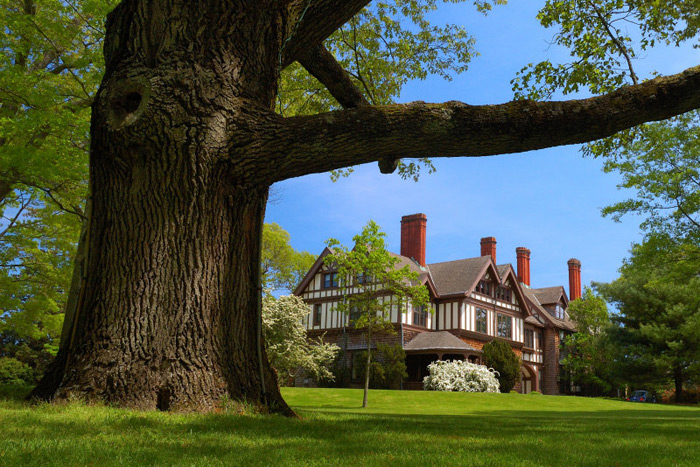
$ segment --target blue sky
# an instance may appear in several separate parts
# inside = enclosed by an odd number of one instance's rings
[[[638,217],[628,217],[620,224],[600,216],[600,208],[629,196],[616,188],[619,177],[601,172],[602,161],[581,157],[578,146],[568,146],[519,154],[479,158],[433,159],[438,172],[431,174],[424,173],[419,182],[405,181],[394,175],[381,175],[375,163],[359,166],[351,176],[333,183],[328,174],[316,174],[284,181],[273,186],[277,201],[267,207],[266,222],[276,222],[290,233],[292,245],[297,249],[319,254],[330,236],[348,245],[370,218],[378,223],[387,234],[387,244],[391,251],[400,252],[400,216],[422,212],[428,217],[426,257],[428,264],[480,255],[479,239],[486,236],[496,236],[498,263],[515,263],[515,247],[524,246],[531,250],[531,278],[533,287],[564,285],[568,291],[567,259],[574,257],[582,262],[582,283],[613,280],[632,242],[641,240]],[[555,62],[567,60],[567,52],[548,45],[555,31],[542,29],[534,19],[540,2],[515,2],[497,8],[485,18],[467,4],[441,6],[434,16],[436,23],[449,21],[464,25],[477,40],[476,47],[481,55],[473,59],[468,71],[449,82],[436,78],[407,83],[398,102],[459,100],[471,104],[494,104],[512,100],[511,80],[522,66],[548,58]],[[654,69],[663,74],[671,74],[700,63],[700,51],[685,48],[646,53],[635,65],[637,72],[646,76]]]

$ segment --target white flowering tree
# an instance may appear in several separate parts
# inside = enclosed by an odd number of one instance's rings
[[[424,378],[424,390],[470,392],[488,392],[497,393],[500,389],[496,371],[485,366],[472,363],[465,361],[435,361],[428,366],[430,375]]]
[[[302,321],[309,313],[308,305],[299,297],[291,295],[283,296],[278,299],[268,295],[263,298],[263,305],[262,314],[264,339],[270,364],[276,370],[280,384],[284,385],[289,378],[296,376],[298,371],[303,370],[305,374],[317,380],[333,380],[329,367],[341,348],[333,344],[324,343],[320,337],[314,341],[308,339]]]

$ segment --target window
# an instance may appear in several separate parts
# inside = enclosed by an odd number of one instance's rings
[[[361,371],[367,362],[363,359],[366,359],[366,355],[364,355],[366,351],[356,351],[352,353],[352,357],[351,380],[357,380],[362,377]]]
[[[320,326],[321,322],[322,306],[321,304],[316,304],[314,305],[313,316],[313,326]]]
[[[419,326],[426,327],[427,320],[427,316],[428,312],[427,311],[426,306],[413,306],[413,325]]]
[[[541,351],[544,347],[543,331],[542,333],[542,331],[538,331],[537,336],[537,349],[538,347]]]
[[[337,271],[332,273],[325,273],[323,276],[323,288],[326,288],[325,289],[338,287],[338,275]]]
[[[557,304],[555,308],[555,315],[557,319],[564,320],[565,318],[565,313],[563,307],[562,308],[561,304]]]
[[[498,286],[496,290],[496,298],[500,300],[502,300],[506,302],[511,302],[511,289],[502,286]]]
[[[371,275],[365,273],[361,273],[357,275],[356,279],[356,283],[359,284],[367,284],[371,283],[373,279]]]
[[[487,311],[480,308],[476,308],[476,332],[487,333]]]
[[[490,295],[490,284],[489,282],[484,280],[480,280],[476,288],[476,291],[482,294],[491,296]]]
[[[497,318],[497,333],[498,337],[504,337],[502,338],[512,339],[512,317],[498,313]]]
[[[534,348],[534,331],[530,329],[525,329],[524,333],[524,346],[530,348]]]
[[[360,309],[356,306],[352,306],[350,310],[349,320],[351,325],[354,325],[355,321],[359,319],[360,317]]]

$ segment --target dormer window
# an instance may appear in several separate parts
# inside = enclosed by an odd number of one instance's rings
[[[565,318],[565,311],[561,304],[557,304],[555,308],[555,316],[557,319],[564,320]]]
[[[503,301],[507,302],[511,302],[512,293],[511,295],[511,289],[508,288],[504,286],[498,286],[496,289],[496,298]]]
[[[337,272],[333,272],[331,273],[324,273],[323,278],[323,288],[325,289],[334,288],[338,287],[338,274]]]
[[[491,295],[491,283],[485,280],[480,280],[476,288],[476,292],[489,296]]]

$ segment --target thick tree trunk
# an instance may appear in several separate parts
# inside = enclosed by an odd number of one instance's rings
[[[293,414],[279,394],[276,375],[269,365],[262,343],[260,309],[260,262],[261,232],[269,183],[256,176],[254,113],[269,110],[275,96],[279,60],[273,45],[281,42],[278,25],[264,14],[222,3],[219,7],[239,12],[207,10],[204,15],[196,2],[188,3],[125,1],[109,16],[105,48],[107,71],[93,107],[91,154],[90,158],[92,206],[85,273],[75,313],[74,326],[53,367],[33,395],[45,398],[99,400],[133,408],[187,411],[212,410],[227,397],[281,413]],[[261,37],[272,45],[269,57],[254,47]]]

